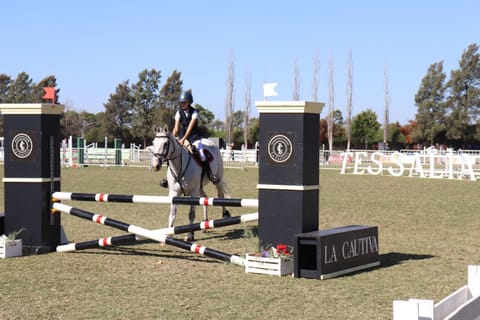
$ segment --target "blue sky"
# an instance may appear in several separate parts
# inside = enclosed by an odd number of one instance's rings
[[[60,102],[78,111],[100,112],[117,85],[125,80],[136,81],[141,70],[154,68],[162,72],[162,86],[173,70],[181,71],[185,88],[192,88],[195,102],[212,111],[218,119],[224,120],[224,107],[229,56],[232,52],[235,72],[235,110],[244,110],[245,79],[250,75],[252,104],[251,116],[259,116],[253,102],[263,100],[263,82],[277,82],[278,95],[268,100],[292,100],[295,60],[298,64],[300,84],[300,100],[313,101],[313,68],[315,57],[319,59],[318,100],[329,104],[329,60],[333,61],[334,107],[345,113],[348,51],[352,51],[353,69],[353,115],[370,108],[376,112],[380,123],[383,118],[386,66],[389,85],[390,122],[397,121],[404,125],[415,116],[414,96],[430,64],[442,61],[448,78],[451,70],[458,68],[458,60],[471,43],[480,43],[479,23],[480,2],[473,0],[443,1],[320,1],[250,1],[146,1],[91,0],[77,1],[3,1],[0,7],[0,72],[14,77],[24,70],[36,82],[49,75],[55,75],[60,89]],[[326,117],[326,107],[321,116]]]

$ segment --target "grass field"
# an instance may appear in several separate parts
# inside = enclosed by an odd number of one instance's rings
[[[480,253],[477,236],[480,225],[480,182],[383,176],[340,175],[338,171],[320,171],[320,229],[353,224],[378,225],[381,266],[370,270],[327,280],[301,279],[251,274],[246,274],[243,268],[169,246],[152,243],[101,250],[88,250],[59,254],[55,253],[0,260],[1,288],[0,319],[296,319],[392,319],[392,301],[396,299],[421,298],[439,300],[467,283],[467,264],[480,264]],[[108,168],[89,167],[62,170],[62,191],[166,195],[166,191],[157,184],[166,172],[154,173],[142,168]],[[67,204],[140,226],[153,229],[166,227],[169,207],[157,205],[73,202]],[[197,242],[218,250],[241,255],[256,249],[259,240],[251,236],[256,224],[238,225],[196,234]],[[123,233],[114,229],[65,215],[61,221],[70,241],[84,241]],[[231,169],[226,172],[233,198],[257,198],[258,170]],[[186,208],[182,207],[179,213],[177,225],[186,223]],[[256,211],[251,209],[231,208],[234,215]],[[220,218],[220,208],[211,208],[209,218]],[[197,212],[197,219],[201,219],[201,208]],[[0,198],[3,207],[3,185]],[[212,188],[206,188],[213,197]]]

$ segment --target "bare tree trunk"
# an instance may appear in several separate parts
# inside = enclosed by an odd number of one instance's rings
[[[388,71],[388,67],[386,63],[385,66],[384,72],[385,82],[385,97],[384,95],[385,100],[383,126],[383,139],[384,147],[388,146],[387,145],[388,132],[389,116],[389,90]]]
[[[315,54],[313,65],[313,83],[312,97],[314,102],[317,102],[318,100],[318,83],[319,63],[319,55],[317,51]]]
[[[294,68],[294,79],[293,96],[292,96],[294,101],[299,101],[300,99],[300,78],[298,66],[298,59],[299,58],[295,59]]]
[[[329,110],[327,124],[327,128],[330,156],[333,149],[333,126],[334,104],[334,92],[333,65],[333,59],[334,58],[330,57],[329,62]]]
[[[346,127],[347,147],[347,151],[351,150],[350,149],[351,139],[351,121],[352,117],[353,95],[353,74],[352,53],[350,49],[348,56],[347,85],[347,89],[346,118]]]
[[[247,150],[248,147],[248,134],[249,124],[248,126],[249,117],[251,102],[251,76],[249,72],[246,76],[245,81],[245,91],[244,100],[245,104],[244,121],[244,145]]]
[[[230,50],[229,53],[228,61],[227,86],[227,90],[225,102],[225,123],[226,139],[229,144],[232,142],[232,121],[234,106],[234,67],[233,50]]]

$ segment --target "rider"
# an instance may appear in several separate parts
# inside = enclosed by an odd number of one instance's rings
[[[175,137],[179,133],[179,141],[181,145],[185,145],[191,153],[195,153],[191,144],[194,144],[200,156],[200,160],[202,161],[202,166],[208,177],[214,185],[219,182],[219,178],[212,173],[209,162],[204,153],[203,145],[201,140],[202,138],[202,134],[198,126],[198,113],[196,109],[192,107],[193,97],[190,89],[182,92],[179,98],[180,107],[175,114],[175,124],[172,132]]]

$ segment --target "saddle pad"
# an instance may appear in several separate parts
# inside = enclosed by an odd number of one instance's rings
[[[211,162],[214,160],[214,156],[213,155],[208,149],[204,148],[203,150],[207,161],[210,162]],[[196,151],[194,155],[193,153],[193,157],[197,163],[197,164],[201,166],[202,164],[202,162],[200,158],[200,154],[197,149],[197,153]]]

